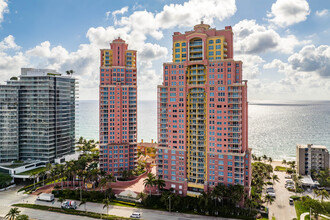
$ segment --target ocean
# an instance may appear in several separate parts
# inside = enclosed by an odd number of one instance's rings
[[[271,157],[275,160],[290,159],[295,159],[296,147],[297,144],[309,144],[326,145],[330,150],[330,101],[301,101],[297,102],[249,101],[249,146],[254,154],[259,155],[266,155]],[[138,101],[138,140],[150,141],[152,139],[157,140],[157,105],[156,101]],[[82,136],[85,138],[98,140],[98,100],[90,101],[79,101],[79,108],[78,137]]]

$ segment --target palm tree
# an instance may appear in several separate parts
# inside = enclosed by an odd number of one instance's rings
[[[298,186],[302,185],[301,184],[301,182],[302,176],[300,175],[296,175],[298,174],[292,176],[294,177],[292,179],[295,184],[295,194],[297,191]]]
[[[324,189],[323,190],[319,190],[319,191],[318,195],[321,196],[321,201],[323,202],[324,197],[326,199],[330,198],[329,197],[329,193]]]
[[[58,200],[58,201],[61,205],[65,200],[63,197],[59,197]]]
[[[6,219],[11,220],[15,220],[17,216],[18,216],[21,211],[18,210],[18,208],[11,208],[5,217]]]
[[[75,72],[72,70],[68,70],[66,71],[67,75],[71,75]]]
[[[99,186],[101,187],[101,191],[103,191],[103,187],[107,185],[107,179],[106,178],[102,178],[100,181]]]
[[[144,186],[147,187],[147,186],[151,187],[155,185],[155,177],[152,173],[148,173],[147,178],[142,182],[144,182]],[[150,191],[150,197],[151,195],[151,188],[149,189]]]
[[[160,177],[158,177],[155,181],[155,186],[156,184],[158,188],[158,192],[159,191],[165,187],[166,185],[165,181]]]
[[[270,157],[268,157],[268,161],[271,165],[272,161],[272,158]]]
[[[277,182],[279,182],[280,179],[279,178],[276,174],[273,174],[271,177],[274,185],[275,180]]]
[[[46,171],[42,171],[38,173],[38,177],[41,177],[43,180],[43,185],[45,185],[44,180],[44,178],[46,175],[47,174]]]
[[[286,169],[286,173],[287,171],[287,165],[286,167],[287,162],[284,158],[282,161],[282,164],[284,164]]]
[[[313,189],[314,195],[313,194],[313,199],[316,199],[314,198],[319,196],[319,190],[315,189]]]
[[[34,190],[35,188],[36,179],[40,176],[39,175],[37,172],[34,172],[30,175],[30,179],[31,177],[34,181]]]
[[[110,206],[110,201],[107,197],[106,199],[103,199],[102,203],[104,206],[102,207],[104,208],[102,209],[107,208],[107,213],[108,215],[108,210]]]
[[[264,197],[264,201],[268,203],[266,204],[272,204],[272,203],[274,200],[274,198],[268,194]]]
[[[24,214],[22,215],[17,216],[16,220],[29,220],[29,216]]]
[[[80,202],[79,207],[82,205],[84,205],[85,209],[85,212],[87,212],[87,206],[86,208],[87,203],[87,199],[84,199]]]
[[[262,157],[265,162],[267,162],[265,161],[269,158],[265,155],[262,156]]]

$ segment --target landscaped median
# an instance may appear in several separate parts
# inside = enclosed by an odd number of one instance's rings
[[[41,210],[54,212],[58,212],[58,213],[74,215],[91,217],[92,218],[100,219],[102,216],[102,219],[115,220],[119,220],[130,219],[128,218],[111,215],[102,214],[93,212],[88,212],[77,210],[69,209],[65,209],[54,207],[40,205],[32,204],[13,204],[12,206],[24,208],[36,209]]]

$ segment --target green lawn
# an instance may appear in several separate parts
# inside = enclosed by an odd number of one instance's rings
[[[46,170],[46,168],[44,167],[41,167],[34,169],[20,173],[16,174],[19,175],[31,175],[35,172],[39,173],[40,172]]]
[[[28,208],[42,210],[54,212],[58,212],[60,213],[72,215],[85,216],[93,218],[100,219],[102,215],[102,219],[115,220],[121,220],[128,219],[130,218],[121,217],[113,215],[109,215],[92,212],[88,212],[77,210],[65,209],[54,207],[40,205],[32,204],[14,204],[11,206],[17,207]]]
[[[286,172],[287,168],[282,166],[276,166],[275,168],[275,172],[276,171]]]
[[[298,220],[300,220],[300,215],[303,213],[311,211],[309,209],[309,208],[304,207],[302,203],[302,201],[295,201],[294,203],[296,211],[297,217]]]

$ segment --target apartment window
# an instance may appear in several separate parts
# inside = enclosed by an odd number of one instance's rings
[[[209,44],[213,44],[215,42],[213,40],[209,40]]]

